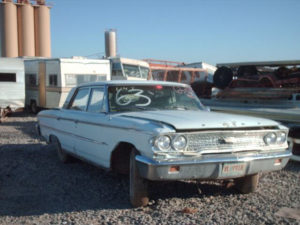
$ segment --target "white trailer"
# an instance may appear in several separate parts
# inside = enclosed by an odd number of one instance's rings
[[[106,80],[110,80],[111,72],[110,61],[105,59],[68,58],[40,58],[36,59],[28,59],[24,61],[25,65],[26,91],[26,106],[29,106],[32,112],[36,113],[39,108],[55,108],[62,107],[69,91],[74,87],[80,84],[85,83]]]
[[[23,108],[25,103],[25,93],[24,70],[24,64],[22,59],[16,58],[0,58],[0,119],[5,113],[14,111],[18,109]]]

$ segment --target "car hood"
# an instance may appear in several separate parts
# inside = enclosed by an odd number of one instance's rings
[[[170,110],[166,111],[151,111],[131,112],[123,113],[119,116],[126,117],[135,118],[155,121],[164,123],[173,126],[177,130],[185,130],[192,129],[190,130],[205,129],[228,128],[258,127],[278,126],[278,123],[274,121],[266,119],[254,117],[236,115],[232,114],[212,112],[202,111],[177,111]]]

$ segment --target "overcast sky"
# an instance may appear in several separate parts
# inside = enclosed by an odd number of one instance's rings
[[[192,1],[162,0],[158,1],[154,0],[112,0],[108,1],[96,0],[51,0],[47,1],[53,4],[51,11],[52,57],[88,56],[95,54],[94,57],[104,55],[104,30],[111,28],[116,29],[118,38],[118,53],[124,57],[141,59],[148,58],[188,62],[190,63],[202,61],[214,64],[224,62],[281,60],[300,59],[300,0],[294,0],[216,0],[204,1],[196,0]]]

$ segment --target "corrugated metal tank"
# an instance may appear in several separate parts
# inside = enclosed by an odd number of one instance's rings
[[[50,9],[48,6],[44,5],[43,1],[39,4],[34,6],[35,24],[35,48],[36,56],[49,57],[51,57],[51,47],[50,26]]]
[[[2,50],[4,45],[4,41],[3,39],[4,33],[4,29],[3,24],[4,26],[3,22],[4,24],[3,17],[3,4],[0,3],[0,56],[4,55],[3,54]]]
[[[11,1],[13,0],[5,0],[7,1],[0,3],[2,4],[3,16],[3,30],[6,32],[3,32],[3,41],[2,56],[5,57],[18,57],[18,37],[17,16],[17,9],[16,5]]]
[[[32,5],[28,1],[18,5],[18,26],[19,46],[19,56],[35,56],[35,41],[34,20],[34,10]]]
[[[106,57],[115,57],[117,55],[116,32],[115,30],[107,30],[109,31],[105,31],[105,49]]]

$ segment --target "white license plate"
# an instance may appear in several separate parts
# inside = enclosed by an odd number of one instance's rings
[[[224,177],[230,177],[241,176],[245,174],[246,170],[246,163],[224,163],[222,167],[221,176]]]

